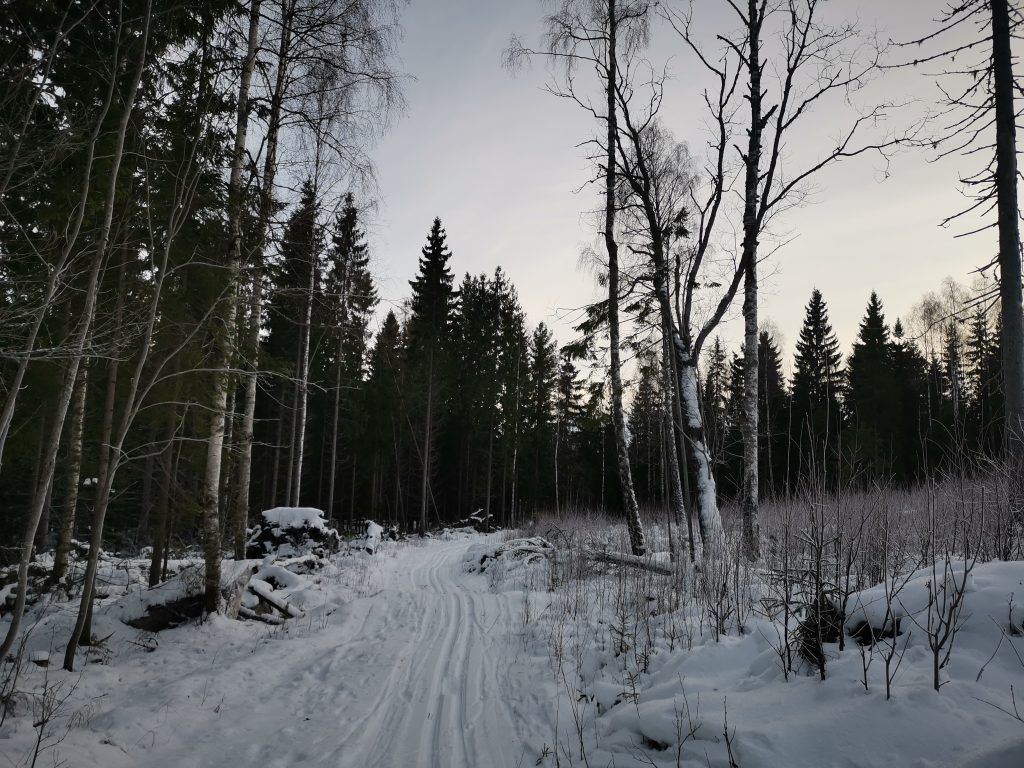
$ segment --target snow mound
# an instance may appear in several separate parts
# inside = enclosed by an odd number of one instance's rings
[[[969,572],[965,575],[965,562],[953,561],[947,565],[939,564],[934,571],[931,567],[922,568],[907,576],[898,576],[894,585],[892,580],[852,594],[848,600],[846,628],[854,637],[865,633],[865,627],[869,627],[878,636],[891,633],[895,627],[898,632],[902,620],[919,616],[927,611],[934,589],[940,602],[960,589],[968,594],[976,591],[973,573]]]
[[[297,507],[278,507],[262,512],[262,517],[266,524],[271,525],[279,529],[300,529],[304,528],[320,530],[326,529],[323,511],[315,508]]]

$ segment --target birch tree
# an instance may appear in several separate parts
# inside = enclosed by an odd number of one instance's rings
[[[696,38],[692,14],[668,11],[666,15],[683,42],[706,71],[716,77],[723,63],[732,59],[743,76],[746,93],[746,144],[736,149],[743,179],[741,265],[743,273],[743,398],[740,429],[743,443],[743,474],[741,492],[743,549],[748,558],[757,559],[761,553],[758,519],[760,475],[758,465],[760,428],[758,422],[758,263],[766,257],[759,245],[775,216],[805,201],[807,182],[824,169],[845,158],[876,152],[885,161],[889,153],[912,139],[917,127],[896,134],[877,135],[876,129],[897,106],[889,102],[858,108],[831,139],[833,143],[812,149],[811,159],[795,162],[786,154],[790,141],[809,121],[820,120],[823,110],[849,105],[851,95],[879,72],[883,48],[861,32],[855,22],[825,20],[826,4],[820,0],[725,0],[739,26],[739,32],[717,35],[722,47],[718,59],[711,59]]]
[[[606,317],[609,337],[609,374],[612,418],[618,472],[631,548],[634,555],[645,555],[646,545],[630,469],[624,409],[620,350],[619,287],[619,248],[616,217],[617,165],[615,161],[618,121],[616,92],[620,77],[620,61],[632,58],[647,41],[651,3],[643,0],[562,0],[553,14],[546,18],[547,33],[546,46],[542,51],[532,50],[514,38],[506,53],[508,63],[513,66],[531,57],[544,56],[560,73],[560,82],[551,84],[550,90],[557,95],[571,100],[584,109],[604,130],[603,136],[590,142],[597,148],[592,158],[599,170],[604,193],[602,234],[606,253],[607,285]],[[602,94],[601,106],[596,105],[576,83],[580,67],[588,67],[600,86]]]

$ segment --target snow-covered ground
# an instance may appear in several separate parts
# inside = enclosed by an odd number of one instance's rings
[[[67,734],[40,756],[40,765],[49,765],[53,756],[72,766],[331,766],[337,768],[440,766],[532,766],[551,730],[546,712],[551,706],[532,682],[542,685],[549,676],[543,664],[522,654],[521,592],[492,591],[487,577],[463,572],[464,551],[481,537],[459,536],[453,540],[390,545],[374,556],[341,557],[338,572],[323,579],[318,605],[308,596],[307,614],[278,628],[220,618],[143,637],[124,626],[106,644],[111,651],[102,664],[88,664],[80,674],[26,665],[22,688],[38,687],[46,674],[51,684],[79,685],[50,730],[50,740]],[[16,766],[30,755],[36,734],[30,715],[10,718],[0,732],[0,754]],[[49,630],[37,625],[35,642]],[[52,636],[60,642],[63,625]]]
[[[855,643],[826,644],[828,678],[822,682],[811,667],[783,675],[776,622],[742,607],[719,637],[707,627],[706,606],[666,575],[582,557],[567,564],[545,539],[456,533],[423,542],[387,542],[374,554],[345,554],[302,582],[302,614],[277,627],[222,618],[147,635],[115,620],[123,606],[114,593],[97,611],[95,634],[114,633],[74,675],[59,669],[60,648],[72,615],[69,605],[53,603],[36,624],[28,650],[40,654],[52,645],[53,663],[48,669],[25,663],[19,690],[56,690],[57,714],[46,727],[38,765],[99,766],[328,766],[346,768],[585,766],[699,766],[752,768],[911,767],[1017,768],[1024,765],[1024,723],[1012,717],[1011,687],[1024,706],[1024,635],[1013,634],[1024,593],[1024,562],[978,564],[971,575],[963,616],[940,692],[934,691],[927,643],[917,577],[909,582],[900,612],[905,620],[891,701],[886,699],[883,646],[866,656]],[[29,764],[35,743],[38,701],[25,696],[0,728],[0,766]],[[862,611],[873,611],[879,597],[875,588],[856,596]]]

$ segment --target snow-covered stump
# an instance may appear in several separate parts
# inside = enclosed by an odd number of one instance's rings
[[[375,522],[371,520],[366,520],[366,530],[363,536],[357,538],[351,541],[349,547],[353,550],[364,551],[368,554],[375,554],[381,543],[384,533],[384,529]]]

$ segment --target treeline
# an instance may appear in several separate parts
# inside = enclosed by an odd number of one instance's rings
[[[275,263],[264,345],[268,374],[260,379],[251,499],[266,507],[289,504],[320,507],[334,520],[360,522],[368,517],[420,530],[483,511],[506,525],[539,509],[602,507],[618,489],[609,477],[611,443],[602,382],[586,383],[567,349],[560,351],[544,322],[530,330],[514,287],[499,267],[493,274],[465,275],[458,284],[449,264],[452,255],[440,219],[432,222],[407,301],[398,311],[387,311],[375,334],[370,333],[378,300],[359,212],[350,194],[330,226],[320,227],[320,206],[309,184],[286,226],[280,257]]]
[[[844,357],[821,292],[812,292],[796,343],[791,376],[786,376],[778,342],[770,330],[761,330],[758,343],[760,495],[771,499],[800,492],[812,486],[830,490],[877,485],[909,486],[943,472],[977,471],[1000,458],[1003,445],[1003,401],[1000,350],[1001,325],[987,302],[958,301],[955,306],[935,307],[935,296],[926,299],[914,315],[921,332],[912,338],[898,318],[890,327],[878,295],[871,295],[850,354]],[[701,401],[720,495],[728,501],[740,498],[743,467],[742,425],[744,354],[728,352],[716,337],[703,360]],[[665,496],[660,432],[650,426],[664,424],[660,374],[655,356],[649,352],[640,358],[638,385],[631,412],[633,451],[642,481],[637,488],[645,500],[661,503]]]

